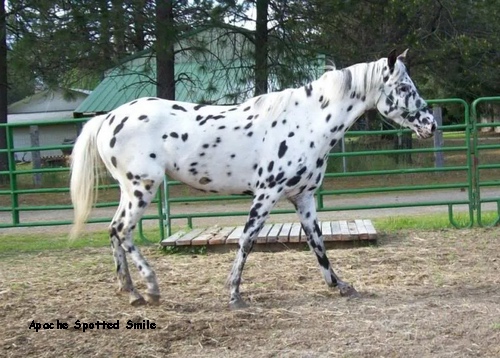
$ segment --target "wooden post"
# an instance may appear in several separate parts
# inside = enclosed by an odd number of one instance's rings
[[[39,147],[39,127],[35,125],[30,126],[30,133],[31,147],[34,148]],[[31,152],[32,160],[32,169],[41,169],[41,154],[39,150],[34,150]],[[36,188],[40,188],[42,181],[42,173],[33,173],[33,183]]]
[[[442,130],[436,130],[434,137],[434,148],[442,148],[444,144],[443,134]],[[442,151],[434,151],[435,163],[435,167],[438,168],[444,167],[444,155]],[[433,110],[434,118],[436,122],[437,126],[442,126],[443,121],[442,114],[442,107],[434,107]]]

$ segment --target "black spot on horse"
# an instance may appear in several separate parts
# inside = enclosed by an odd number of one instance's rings
[[[268,165],[268,172],[271,172],[273,169],[274,165],[274,161],[271,161]]]
[[[349,105],[347,109],[347,112],[351,111],[353,107],[352,105]]]
[[[274,127],[277,125],[277,121],[273,121],[271,126]]]
[[[167,139],[168,137],[167,133],[166,135],[165,133],[162,137],[162,139]]]
[[[205,106],[207,105],[205,104],[199,104],[195,106],[192,108],[196,111]]]
[[[116,157],[112,156],[111,159],[112,164],[116,169],[117,165],[117,162]]]
[[[197,115],[196,117],[196,121],[199,121],[204,118],[202,115]]]
[[[251,137],[253,134],[253,132],[250,132],[246,135],[249,137]]]
[[[148,118],[148,116],[146,115],[141,115],[137,118],[140,120],[144,120]]]
[[[286,144],[286,140],[283,140],[280,144],[278,152],[278,157],[281,158],[284,156],[287,151],[288,147]]]
[[[251,120],[255,117],[252,115],[251,115],[247,117],[247,120]]]
[[[133,178],[133,174],[131,172],[127,172],[126,175],[129,180],[132,180]]]
[[[175,138],[179,138],[179,135],[175,132],[171,132],[170,135],[171,137]]]
[[[126,118],[122,119],[121,123],[116,126],[114,130],[113,135],[115,135],[119,133],[122,129],[124,127],[124,123],[128,120],[128,117],[124,117]]]
[[[181,135],[181,137],[182,141],[183,141],[185,142],[188,138],[188,133],[185,133]]]
[[[310,148],[314,148],[315,146],[314,142],[312,140],[310,143]]]
[[[258,175],[261,176],[263,172],[263,168],[261,167],[259,167],[258,171]]]
[[[251,122],[247,124],[244,128],[245,129],[250,129],[248,128],[252,127],[253,123]]]
[[[319,184],[322,178],[322,174],[320,173],[318,173],[318,174],[315,181],[316,184]]]
[[[148,101],[158,100],[160,99],[155,97],[151,97],[146,100]]]
[[[156,154],[155,153],[151,153],[149,156],[154,159],[156,158]]]
[[[183,107],[179,105],[175,104],[172,107],[173,110],[180,110],[184,112],[187,112],[187,110]]]
[[[328,123],[331,118],[331,114],[328,114],[326,118],[326,122]]]
[[[295,135],[294,132],[289,132],[288,136],[289,138],[294,136]]]
[[[142,198],[143,197],[143,193],[141,191],[137,190],[134,191],[134,196],[138,198]]]
[[[295,185],[300,181],[301,177],[299,176],[295,176],[293,177],[286,182],[286,185],[289,186],[293,186]]]
[[[323,102],[323,98],[324,98],[322,94],[319,98],[319,102]]]
[[[109,125],[113,125],[112,124],[115,118],[115,115],[113,115],[110,120]],[[108,116],[109,117],[111,114],[108,115]]]
[[[249,106],[245,108],[244,107],[243,111],[247,111],[250,110],[251,107]]]
[[[218,127],[219,130],[225,129],[226,128],[223,124],[223,126]]]
[[[212,180],[210,178],[206,177],[201,177],[203,178],[200,178],[199,182],[201,185],[205,185],[211,182]]]
[[[324,159],[320,158],[318,158],[316,163],[316,167],[319,168],[321,168],[322,167],[324,163]]]
[[[116,137],[113,137],[110,141],[110,146],[112,149],[115,145],[116,141]]]
[[[330,143],[330,147],[334,147],[337,143],[337,140],[336,139],[332,139]]]

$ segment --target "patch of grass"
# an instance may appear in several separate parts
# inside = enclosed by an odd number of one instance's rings
[[[373,219],[372,221],[377,230],[388,231],[407,229],[437,230],[445,228],[456,228],[450,223],[448,214],[426,214],[428,215],[408,216],[402,216],[388,217]],[[460,227],[464,227],[469,224],[470,220],[468,213],[455,213],[453,219]],[[496,211],[482,212],[482,222],[485,223],[493,222],[498,215]]]
[[[8,254],[34,252],[49,250],[79,249],[89,247],[104,247],[109,246],[109,242],[108,235],[104,233],[93,233],[91,234],[87,234],[74,240],[69,240],[68,235],[62,234],[58,235],[40,234],[11,234],[3,235],[0,239],[0,255],[4,254]]]
[[[9,234],[3,235],[0,239],[0,257],[5,254],[8,255],[33,252],[60,250],[69,250],[85,248],[109,247],[109,241],[107,232],[103,231],[85,234],[74,240],[69,240],[68,235],[64,234],[57,235],[43,234]],[[411,229],[415,230],[440,230],[444,228],[455,228],[450,222],[447,214],[430,214],[432,215],[409,216],[397,216],[372,219],[373,224],[377,230],[386,232]],[[188,246],[184,247],[168,247],[161,250],[166,254],[175,254],[202,255],[206,253],[206,247],[202,246],[193,247]],[[137,231],[135,234],[134,243],[140,246],[151,244],[156,245],[159,241],[159,234],[158,229],[154,228],[145,229],[143,233],[148,242],[140,240]],[[461,226],[466,226],[469,221],[468,213],[456,213],[453,219]],[[483,223],[493,222],[498,215],[496,211],[482,212],[482,217]],[[190,230],[186,228],[178,227],[173,229],[173,233],[179,230]]]
[[[433,214],[431,215],[407,216],[395,216],[373,219],[372,221],[377,230],[388,231],[406,229],[421,229],[432,230],[446,228],[453,228],[453,225],[449,221],[448,214]],[[457,223],[464,226],[469,222],[468,214],[459,213],[454,218]]]

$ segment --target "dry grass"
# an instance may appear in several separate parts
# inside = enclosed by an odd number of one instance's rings
[[[223,286],[235,253],[207,255],[164,255],[151,248],[144,253],[156,270],[162,290],[162,304],[158,307],[130,308],[125,297],[116,295],[112,259],[107,249],[91,249],[5,256],[0,258],[0,356],[13,357],[91,357],[165,357],[418,357],[500,357],[500,251],[499,228],[489,229],[430,231],[405,231],[383,234],[378,247],[329,251],[330,257],[342,277],[354,284],[364,297],[358,300],[347,300],[325,286],[310,252],[253,253],[244,272],[243,294],[252,307],[241,311],[230,311],[227,306],[228,294]],[[90,322],[120,320],[120,330],[79,331],[71,328],[76,320]],[[52,322],[58,320],[70,323],[70,330],[28,330],[31,321]],[[124,327],[128,319],[138,323],[147,320],[158,325],[156,330],[128,330]]]

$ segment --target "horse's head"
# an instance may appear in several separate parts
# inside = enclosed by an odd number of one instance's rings
[[[405,66],[403,62],[406,56],[407,50],[402,54],[397,57],[395,51],[391,52],[387,59],[387,65],[384,69],[383,74],[383,83],[380,88],[380,93],[376,105],[379,112],[384,116],[403,126],[411,129],[416,133],[419,138],[428,138],[432,136],[436,128],[436,123],[433,116],[432,111],[428,106],[424,99],[421,98],[413,82],[408,74]]]

